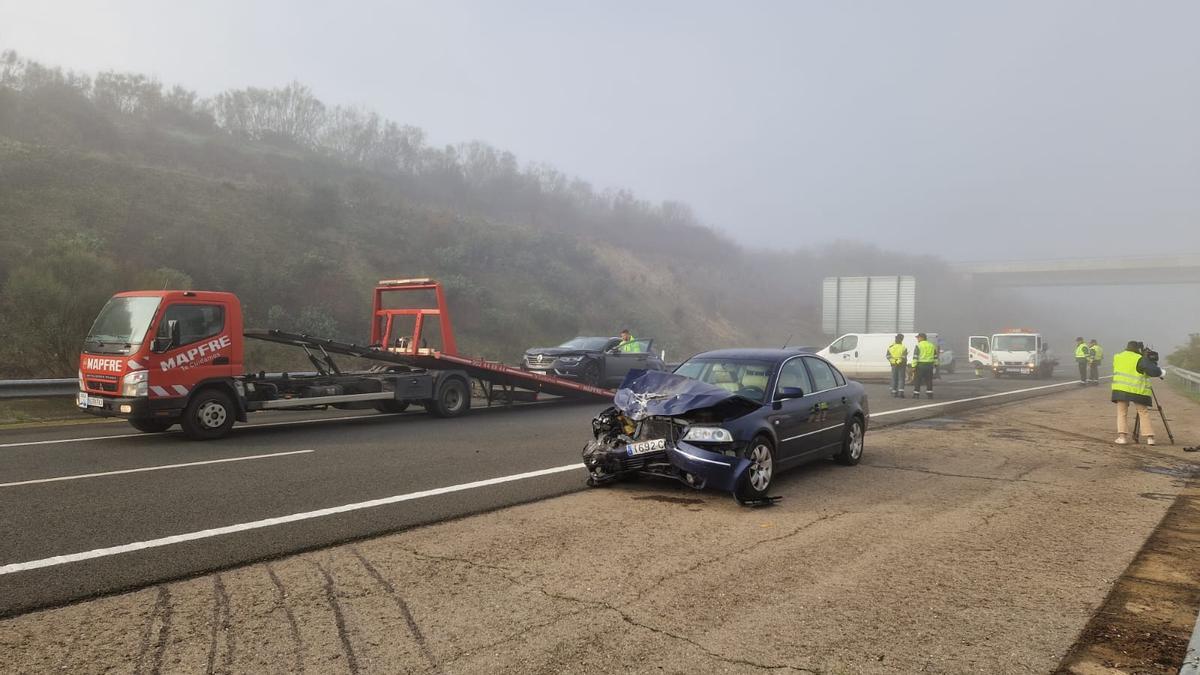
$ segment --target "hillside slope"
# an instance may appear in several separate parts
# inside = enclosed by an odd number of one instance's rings
[[[139,75],[106,73],[92,77],[41,66],[7,51],[0,59],[0,323],[0,377],[70,375],[82,336],[107,295],[121,289],[183,287],[235,291],[244,301],[250,325],[286,328],[358,341],[367,335],[371,284],[384,277],[434,276],[447,284],[462,351],[513,361],[527,346],[555,343],[578,334],[614,334],[623,326],[656,339],[672,359],[719,345],[820,344],[818,287],[826,274],[901,273],[918,267],[927,275],[941,274],[937,261],[891,255],[863,246],[836,246],[810,251],[748,251],[702,225],[684,204],[649,204],[624,191],[600,191],[545,166],[520,167],[512,155],[478,142],[436,149],[425,144],[423,133],[357,109],[327,107],[301,86],[228,92],[208,100]]]

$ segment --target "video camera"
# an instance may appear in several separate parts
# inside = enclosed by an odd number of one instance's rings
[[[1142,341],[1134,341],[1132,345],[1136,345],[1136,351],[1149,360],[1155,363],[1159,360],[1159,353],[1152,348],[1147,346]]]

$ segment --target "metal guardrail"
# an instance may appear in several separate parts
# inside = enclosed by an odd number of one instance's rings
[[[73,378],[55,379],[0,380],[0,399],[40,398],[47,397],[74,396],[78,389],[78,380]]]
[[[1200,373],[1190,371],[1172,366],[1166,367],[1167,375],[1181,384],[1189,393],[1200,393]]]

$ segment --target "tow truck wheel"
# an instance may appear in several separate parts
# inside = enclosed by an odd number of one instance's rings
[[[745,453],[745,458],[750,460],[751,464],[742,477],[736,489],[736,496],[742,501],[761,499],[765,497],[770,487],[774,474],[774,454],[771,442],[765,437],[759,436],[754,438]]]
[[[459,416],[469,410],[470,404],[470,392],[464,381],[456,377],[443,382],[439,388],[437,396],[427,408],[434,416],[447,418]]]
[[[146,433],[157,433],[164,432],[177,422],[173,419],[130,419],[129,422],[132,427],[139,431]]]
[[[194,439],[203,440],[219,438],[227,434],[234,424],[236,413],[232,400],[226,393],[216,389],[207,389],[194,396],[187,406],[180,422],[183,429],[188,436]]]

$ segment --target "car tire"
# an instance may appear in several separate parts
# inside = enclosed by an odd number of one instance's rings
[[[762,499],[766,497],[772,483],[777,467],[774,455],[774,449],[770,440],[764,436],[756,436],[747,448],[744,457],[751,460],[751,465],[742,476],[736,489],[736,497],[742,501]]]
[[[437,417],[448,418],[460,416],[468,411],[470,407],[470,391],[466,383],[461,378],[453,377],[442,382],[438,388],[437,397],[427,403],[426,408],[433,415]]]
[[[411,404],[407,401],[400,401],[392,399],[377,401],[375,405],[376,410],[382,413],[391,414],[396,414],[404,412]]]
[[[144,433],[160,433],[165,431],[176,424],[178,420],[172,419],[155,419],[129,419],[128,422],[134,429]]]
[[[855,414],[844,427],[841,451],[835,457],[835,462],[847,466],[857,465],[861,460],[865,442],[865,427],[861,418]]]
[[[218,389],[206,389],[193,396],[186,407],[180,422],[182,428],[189,437],[196,440],[209,440],[225,436],[233,426],[238,413],[229,395]]]

